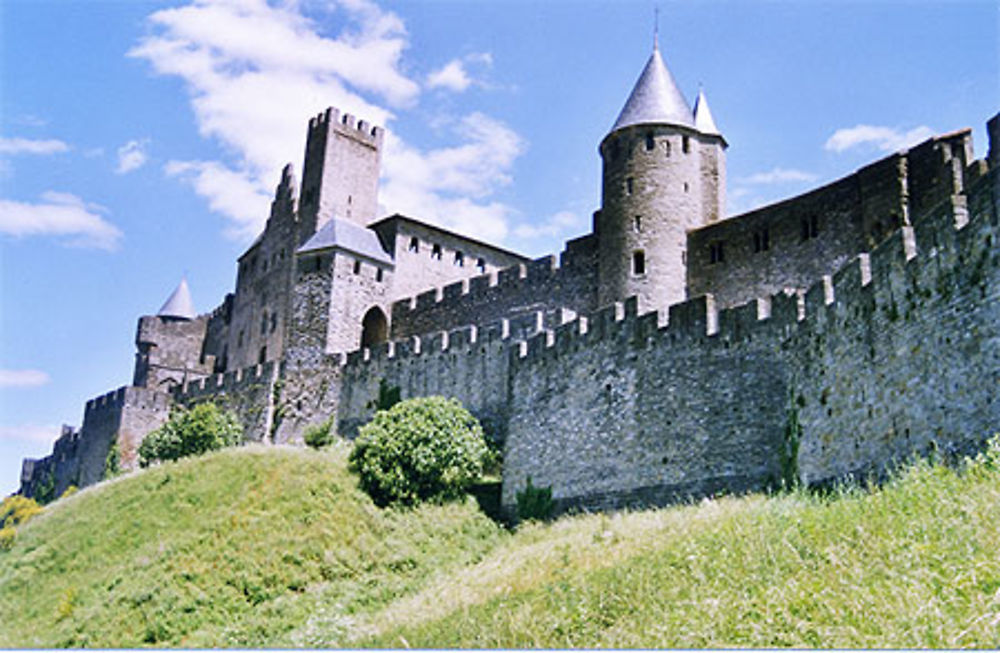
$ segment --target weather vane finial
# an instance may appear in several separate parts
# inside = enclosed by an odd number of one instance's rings
[[[658,34],[659,12],[659,8],[657,4],[654,8],[654,49],[658,49]]]

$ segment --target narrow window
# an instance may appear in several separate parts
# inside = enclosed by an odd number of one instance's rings
[[[626,191],[628,195],[633,194],[634,190],[634,178],[630,177],[626,179]]]
[[[361,263],[358,259],[354,262],[353,269],[353,273],[356,275],[360,274],[361,270]]]
[[[382,268],[377,268],[376,271],[376,281],[378,282],[382,282],[383,280],[383,272]]]
[[[419,239],[416,237],[411,237],[408,248],[408,251],[416,253],[419,252]]]
[[[710,244],[710,264],[716,264],[724,262],[725,258],[724,255],[724,245],[723,241],[716,241]]]
[[[642,220],[641,216],[635,216],[633,224],[635,233],[642,233]]]
[[[268,315],[266,311],[261,315],[261,320],[260,331],[262,335],[266,334],[267,330],[268,320]]]
[[[352,205],[352,196],[350,195],[348,195],[347,201],[348,205]]]
[[[267,353],[267,349],[266,345],[260,348],[258,358],[258,364],[262,364],[266,362]]]
[[[432,248],[431,256],[433,259],[440,260],[442,257],[442,249],[440,244],[434,244]]]
[[[689,184],[688,182],[684,182],[683,184],[683,188],[684,192],[689,192]]]
[[[237,346],[238,348],[242,348],[244,340],[244,332],[245,331],[241,330],[238,335],[238,341]]]
[[[486,263],[485,259],[481,258],[480,257],[477,261],[477,267],[480,273],[485,273],[486,269]]]
[[[454,260],[453,265],[457,267],[464,267],[464,254],[460,251],[456,251],[454,256]]]
[[[682,147],[683,153],[688,154],[690,151],[690,140],[688,135],[684,135],[682,141]]]
[[[755,253],[766,251],[769,249],[769,229],[766,227],[753,234],[753,248]]]
[[[273,313],[271,314],[270,323],[270,330],[272,333],[276,330],[277,324],[277,313]]]
[[[644,251],[638,250],[633,253],[633,275],[641,275],[645,274],[646,268]]]
[[[669,158],[671,154],[671,145],[669,141],[669,140],[664,139],[664,144],[665,158]]]
[[[653,133],[647,133],[645,137],[645,147],[647,151],[652,151],[655,147],[655,141]]]

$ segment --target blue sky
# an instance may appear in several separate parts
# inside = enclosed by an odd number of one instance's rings
[[[601,193],[597,145],[614,121],[651,50],[654,6],[660,6],[660,49],[689,102],[703,84],[716,121],[728,141],[729,213],[735,213],[821,185],[933,133],[972,127],[979,158],[986,152],[984,122],[1000,108],[1000,15],[996,1],[772,2],[527,2],[312,0],[267,3],[263,0],[161,2],[6,0],[0,5],[0,495],[17,489],[21,458],[47,455],[62,423],[80,425],[85,400],[131,382],[136,317],[154,312],[186,273],[198,310],[210,311],[234,285],[236,259],[262,225],[280,169],[288,161],[300,171],[307,118],[331,104],[388,127],[379,203],[383,213],[400,212],[534,255],[558,252],[564,240],[587,232]]]

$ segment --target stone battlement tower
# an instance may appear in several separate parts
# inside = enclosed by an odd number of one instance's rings
[[[598,305],[605,306],[627,296],[638,295],[641,311],[657,309],[685,300],[687,231],[720,219],[724,213],[725,159],[726,142],[715,125],[702,91],[692,111],[663,60],[656,44],[618,119],[599,147],[603,163],[602,208],[595,216],[594,230],[598,241]]]

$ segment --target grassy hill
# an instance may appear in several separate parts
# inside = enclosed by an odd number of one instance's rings
[[[918,463],[879,491],[848,490],[821,497],[799,492],[773,497],[723,498],[665,510],[565,518],[549,525],[528,525],[511,535],[480,514],[474,502],[400,512],[375,508],[346,471],[346,447],[319,452],[302,449],[247,447],[162,466],[91,488],[56,503],[20,530],[13,549],[0,555],[0,647],[240,646],[589,647],[817,646],[834,647],[997,647],[1000,639],[1000,451],[961,472]]]

